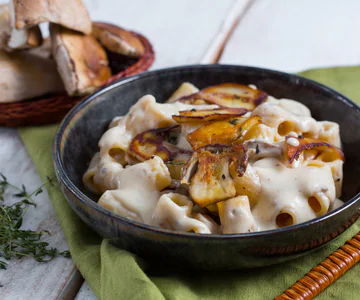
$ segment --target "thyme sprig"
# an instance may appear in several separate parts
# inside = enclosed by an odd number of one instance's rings
[[[51,235],[49,231],[46,230],[38,232],[30,230],[25,230],[21,229],[23,217],[30,206],[36,206],[36,202],[32,198],[43,192],[43,188],[48,184],[52,185],[52,178],[46,177],[46,181],[38,188],[32,192],[28,193],[25,186],[18,187],[8,182],[7,178],[2,174],[0,173],[0,244],[0,257],[2,257],[6,260],[10,260],[12,258],[21,258],[26,256],[34,258],[37,262],[46,262],[51,260],[58,256],[70,257],[69,251],[59,251],[55,248],[49,247],[48,243],[43,241],[42,238],[45,235]],[[16,191],[12,196],[21,199],[10,206],[4,203],[4,195],[8,187]],[[7,263],[4,261],[0,260],[0,269],[6,269]]]

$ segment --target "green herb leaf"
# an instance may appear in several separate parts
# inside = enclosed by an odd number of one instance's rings
[[[37,191],[36,192],[34,195],[36,196],[44,191],[41,189],[40,189]]]
[[[21,228],[23,220],[23,217],[30,205],[31,206],[36,206],[36,204],[32,198],[43,191],[43,187],[47,184],[52,184],[50,178],[46,177],[48,180],[32,193],[28,194],[25,186],[23,184],[20,188],[9,183],[4,175],[0,173],[1,180],[0,183],[0,200],[4,201],[4,193],[7,188],[11,188],[17,191],[13,196],[19,198],[23,198],[23,199],[11,205],[0,203],[0,256],[6,260],[9,260],[13,258],[21,258],[27,256],[34,258],[37,262],[46,262],[51,260],[58,256],[70,257],[69,251],[64,251],[60,252],[55,248],[51,248],[48,243],[43,241],[42,238],[45,235],[51,235],[49,231],[45,230],[40,232],[29,230],[22,230]],[[7,263],[0,259],[0,269],[6,269]]]
[[[4,182],[7,182],[7,179],[1,172],[0,175]]]

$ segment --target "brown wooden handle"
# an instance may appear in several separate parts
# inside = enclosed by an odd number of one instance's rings
[[[310,271],[282,294],[275,298],[275,300],[311,300],[333,283],[341,276],[360,261],[360,232],[334,252]]]

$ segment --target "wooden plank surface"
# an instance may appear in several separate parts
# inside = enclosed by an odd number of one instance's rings
[[[303,0],[299,1],[277,0],[256,0],[239,24],[226,46],[220,61],[221,63],[247,65],[276,69],[288,72],[295,72],[310,68],[360,64],[360,40],[358,36],[360,25],[360,0],[346,0],[342,1],[334,0]]]
[[[56,299],[66,284],[75,267],[72,260],[60,257],[48,263],[39,263],[31,259],[26,258],[19,260],[11,260],[7,270],[0,270],[0,299],[37,299],[41,300]],[[0,128],[0,170],[8,179],[8,181],[18,186],[23,184],[27,187],[28,191],[32,191],[41,185],[42,181],[39,177],[31,160],[19,137],[16,129],[12,129]],[[65,238],[56,217],[51,203],[45,190],[35,198],[38,204],[36,208],[30,207],[28,211],[24,216],[23,225],[25,229],[49,230],[53,235],[46,239],[52,246],[56,247],[60,250],[64,250],[68,248]],[[9,192],[7,199],[11,201],[15,201]]]
[[[84,283],[79,291],[79,292],[76,297],[75,300],[96,300],[96,296],[95,295],[92,291],[88,283],[86,282],[84,282]]]
[[[140,32],[149,37],[155,48],[156,56],[155,68],[194,63],[199,62],[216,35],[220,30],[224,20],[234,4],[235,0],[223,0],[213,1],[210,7],[208,0],[164,1],[158,0],[154,1],[140,0],[131,1],[89,0],[84,1],[88,8],[92,19],[115,23]],[[29,259],[10,261],[8,270],[0,272],[0,299],[72,299],[74,295],[73,291],[80,284],[82,280],[71,259],[58,258],[48,264],[41,264]],[[13,184],[20,185],[24,183],[30,191],[42,185],[34,166],[25,149],[15,129],[0,128],[0,172],[4,173]],[[37,198],[38,205],[36,209],[30,208],[24,219],[24,227],[37,230],[49,229],[53,235],[48,240],[51,245],[62,250],[68,248],[47,193],[42,193]],[[81,299],[96,299],[86,283],[77,297]],[[0,0],[0,4],[8,1]]]

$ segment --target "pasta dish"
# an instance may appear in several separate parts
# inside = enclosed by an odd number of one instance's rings
[[[322,215],[342,205],[340,200],[343,176],[342,170],[344,159],[342,151],[338,124],[330,121],[316,121],[306,106],[291,99],[277,99],[260,90],[256,86],[233,83],[224,83],[200,89],[189,83],[183,83],[165,103],[157,103],[153,95],[145,95],[134,104],[126,115],[115,118],[99,141],[100,151],[94,155],[83,178],[84,185],[94,193],[100,195],[98,204],[126,218],[147,224],[173,230],[206,234],[224,234],[262,231],[284,227],[304,222]]]

